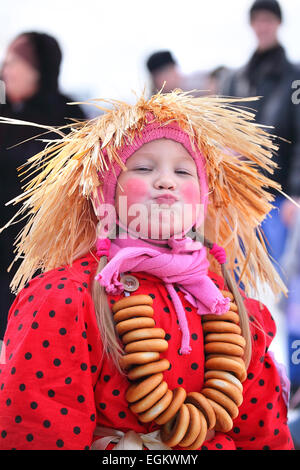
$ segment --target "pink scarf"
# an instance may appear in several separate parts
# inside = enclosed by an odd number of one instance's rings
[[[128,272],[146,272],[163,280],[174,304],[182,334],[181,354],[187,354],[191,351],[190,344],[190,335],[185,312],[181,302],[173,286],[175,283],[184,294],[186,299],[196,308],[199,315],[211,313],[220,314],[228,312],[230,300],[223,297],[219,290],[208,276],[208,263],[206,248],[199,242],[194,242],[189,237],[179,240],[172,238],[168,241],[169,249],[161,246],[152,246],[142,239],[116,239],[112,241],[107,265],[96,278],[109,294],[117,295],[124,291],[124,286],[118,279],[120,274]]]

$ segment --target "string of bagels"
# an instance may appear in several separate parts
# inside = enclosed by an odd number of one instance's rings
[[[124,354],[121,358],[120,365],[127,375],[130,384],[125,396],[131,410],[142,423],[154,422],[160,426],[160,436],[164,444],[170,447],[179,446],[187,450],[195,450],[200,448],[206,438],[208,431],[228,432],[233,428],[233,420],[239,415],[239,408],[243,400],[243,383],[247,376],[246,367],[243,359],[246,342],[242,334],[237,304],[234,295],[228,290],[221,290],[222,296],[230,298],[230,310],[223,315],[206,314],[201,317],[204,336],[204,351],[205,355],[204,370],[204,383],[201,392],[187,392],[182,386],[170,391],[162,373],[170,368],[170,362],[159,355],[168,349],[168,342],[165,338],[166,334],[162,328],[157,328],[154,318],[153,299],[148,295],[129,295],[113,304],[112,310],[116,331],[124,347]],[[225,263],[224,255],[219,256],[219,262]]]

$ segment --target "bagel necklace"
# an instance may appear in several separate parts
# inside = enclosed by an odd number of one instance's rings
[[[233,426],[233,421],[238,415],[240,406],[243,400],[243,388],[242,383],[247,377],[246,367],[243,359],[246,343],[239,325],[238,307],[231,292],[226,290],[221,291],[224,297],[230,297],[230,311],[221,315],[207,314],[202,316],[205,360],[204,384],[201,392],[187,392],[182,386],[170,391],[162,373],[171,365],[166,358],[160,359],[160,353],[166,351],[168,347],[164,329],[155,327],[153,304],[153,298],[147,295],[130,295],[127,289],[127,296],[113,304],[112,311],[116,330],[124,347],[124,354],[121,358],[120,365],[127,373],[127,377],[131,384],[127,390],[125,397],[129,404],[129,409],[136,414],[140,422],[147,423],[152,421],[161,426],[160,433],[162,442],[169,447],[179,446],[187,450],[196,450],[204,443],[208,431],[229,432]]]

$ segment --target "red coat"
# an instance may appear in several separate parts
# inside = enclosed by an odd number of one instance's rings
[[[102,354],[102,345],[90,292],[97,261],[89,254],[68,266],[50,271],[33,279],[20,293],[11,308],[2,353],[0,380],[0,449],[64,449],[75,450],[88,449],[93,441],[93,433],[96,425],[115,428],[126,432],[131,429],[137,432],[147,433],[159,428],[154,424],[142,424],[129,409],[124,396],[129,382],[115,370],[110,359]],[[204,442],[202,449],[294,449],[287,425],[287,410],[282,394],[279,374],[268,352],[268,348],[275,334],[275,324],[268,310],[253,300],[246,300],[250,319],[256,318],[264,329],[257,328],[251,321],[253,340],[253,355],[244,386],[244,400],[231,432],[226,434],[218,432],[212,440]],[[200,317],[179,291],[179,295],[186,311],[191,337],[192,352],[188,355],[179,355],[181,335],[175,311],[162,281],[144,273],[132,273],[139,279],[140,287],[135,293],[149,294],[153,297],[156,326],[166,330],[169,349],[160,356],[168,358],[172,366],[163,374],[171,390],[180,385],[189,391],[202,391],[204,368],[203,336]],[[221,278],[211,275],[222,290],[224,284]],[[109,296],[109,302],[114,303],[119,297]]]

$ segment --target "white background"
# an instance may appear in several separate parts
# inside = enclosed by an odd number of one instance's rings
[[[46,32],[55,36],[62,47],[63,57],[60,80],[62,90],[81,100],[93,98],[112,98],[134,101],[133,90],[139,93],[148,83],[148,76],[145,67],[145,60],[154,50],[165,48],[172,50],[184,73],[212,69],[220,64],[235,68],[245,63],[255,47],[255,41],[249,25],[248,12],[253,0],[81,0],[1,0],[0,61],[8,44],[18,33],[33,30]],[[291,60],[300,62],[299,32],[300,8],[300,0],[281,0],[284,17],[284,23],[279,33]]]

